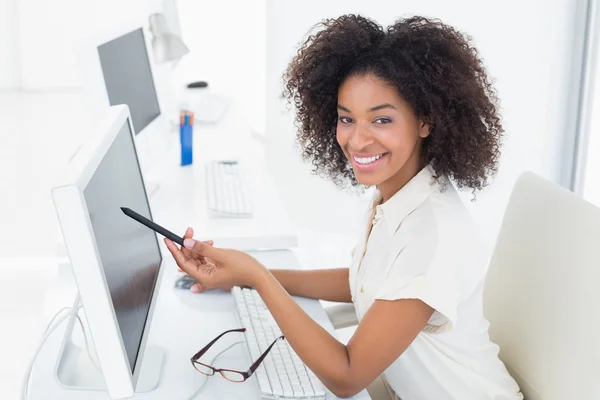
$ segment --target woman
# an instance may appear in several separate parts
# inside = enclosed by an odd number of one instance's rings
[[[243,252],[217,248],[191,239],[194,231],[188,229],[182,250],[167,239],[166,244],[181,268],[198,280],[195,291],[246,285],[256,288],[296,353],[334,394],[346,398],[364,389],[381,375],[391,397],[406,400],[522,399],[518,387],[498,357],[498,347],[490,341],[482,309],[482,294],[486,267],[475,225],[453,186],[479,191],[496,171],[502,131],[495,94],[475,49],[462,34],[438,21],[417,17],[402,19],[386,29],[364,17],[348,15],[323,22],[322,29],[304,42],[285,74],[287,98],[295,105],[303,157],[314,165],[317,171],[340,185],[377,186],[377,190],[364,225],[350,268],[312,271],[271,271]],[[344,346],[301,311],[290,295],[342,302],[354,302],[360,322],[351,340]]]

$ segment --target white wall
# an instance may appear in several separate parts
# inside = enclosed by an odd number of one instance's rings
[[[24,89],[33,90],[46,90],[70,88],[79,88],[81,84],[76,48],[78,41],[98,30],[121,24],[134,18],[143,18],[154,4],[151,0],[18,0],[19,44],[21,59],[22,84]]]
[[[176,3],[179,11],[181,34],[191,51],[177,66],[177,74],[175,79],[183,83],[193,80],[208,80],[215,91],[238,95],[246,102],[265,105],[265,33],[266,29],[264,0],[248,2],[239,0],[230,0],[215,2],[187,0],[169,0],[169,4]],[[93,32],[148,15],[150,11],[160,9],[163,0],[57,0],[49,2],[45,0],[19,0],[20,40],[22,63],[23,86],[27,89],[77,88],[81,86],[76,48],[77,41]],[[264,105],[259,113],[247,113],[264,132]]]
[[[166,0],[167,6],[177,5],[182,37],[190,49],[190,53],[182,59],[175,71],[175,81],[182,84],[194,80],[208,80],[212,91],[235,96],[248,105],[246,116],[255,130],[265,133],[266,25],[266,0],[247,1],[239,0],[209,1],[187,0]],[[82,87],[75,45],[78,41],[96,31],[105,29],[146,15],[155,10],[161,10],[165,0],[0,0],[7,2],[19,2],[19,26],[23,88],[33,90],[46,90]],[[167,7],[166,11],[172,11],[173,7]],[[0,51],[4,50],[0,42]]]
[[[175,81],[182,84],[198,80],[208,81],[210,90],[215,93],[232,97],[241,104],[244,117],[255,131],[264,135],[265,128],[266,98],[266,0],[225,0],[215,1],[177,0],[182,37],[191,52],[180,61],[175,72]]]
[[[85,37],[96,30],[119,24],[134,18],[146,15],[160,4],[159,0],[0,0],[0,85],[0,89],[46,90],[79,88],[81,83],[75,45],[80,38]]]
[[[18,35],[17,4],[19,0],[0,0],[0,61],[0,89],[15,89],[20,87],[20,64],[18,46]]]
[[[267,128],[270,150],[269,166],[296,222],[305,227],[315,227],[341,233],[352,231],[356,225],[356,219],[348,219],[349,212],[364,206],[364,200],[341,192],[319,178],[308,176],[308,166],[301,164],[294,142],[293,118],[283,107],[278,97],[282,89],[281,75],[304,35],[312,25],[327,17],[335,17],[345,13],[359,13],[375,19],[382,24],[391,24],[397,17],[418,14],[439,18],[473,37],[490,75],[495,78],[496,86],[502,106],[506,139],[500,170],[494,183],[479,196],[477,202],[470,202],[471,194],[465,192],[464,197],[491,247],[494,243],[509,195],[515,180],[523,170],[533,170],[551,179],[555,179],[557,160],[556,149],[561,137],[564,118],[561,114],[561,105],[565,95],[569,69],[571,29],[575,3],[569,0],[509,0],[501,2],[483,2],[476,0],[432,0],[428,1],[354,0],[284,2],[276,0],[269,0],[267,16],[268,31],[267,86]]]

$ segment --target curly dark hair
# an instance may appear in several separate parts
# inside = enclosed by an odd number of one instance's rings
[[[430,124],[430,135],[423,141],[422,154],[425,162],[432,165],[438,178],[443,174],[452,179],[458,188],[470,188],[474,192],[486,186],[489,178],[497,172],[503,130],[498,112],[498,102],[496,94],[474,47],[468,42],[472,39],[440,21],[417,16],[401,19],[386,29],[370,19],[356,15],[345,15],[335,19],[327,19],[314,27],[322,29],[307,38],[289,65],[283,77],[285,87],[283,95],[296,109],[297,140],[302,149],[303,160],[313,163],[314,173],[328,178],[341,187],[358,186],[357,181],[342,150],[336,141],[337,99],[339,85],[351,76],[371,74],[395,86],[403,98],[411,104],[417,116]]]

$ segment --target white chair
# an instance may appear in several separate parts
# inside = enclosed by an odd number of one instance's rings
[[[485,315],[491,322],[490,333],[492,340],[500,345],[500,356],[513,376],[518,382],[527,400],[596,400],[600,398],[600,210],[572,193],[531,173],[525,173],[518,179],[509,202],[487,275],[484,302]]]

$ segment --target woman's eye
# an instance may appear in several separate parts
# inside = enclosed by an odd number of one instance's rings
[[[388,118],[382,117],[383,118],[378,118],[374,120],[375,123],[380,124],[387,124],[392,122],[392,120]]]
[[[338,121],[344,124],[353,122],[352,121],[351,118],[343,116],[339,116],[338,119]]]

